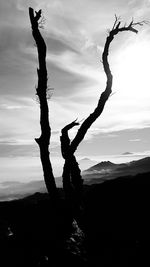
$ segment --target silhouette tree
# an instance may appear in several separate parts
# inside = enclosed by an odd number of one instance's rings
[[[62,155],[65,160],[63,171],[63,186],[65,193],[66,198],[70,204],[73,212],[73,216],[78,220],[80,217],[80,211],[82,200],[82,196],[83,182],[80,169],[78,163],[74,154],[78,147],[78,146],[84,138],[88,130],[95,121],[101,114],[108,99],[111,94],[112,90],[112,86],[113,78],[110,68],[108,60],[109,49],[110,45],[114,38],[119,32],[130,31],[135,33],[139,32],[134,27],[139,25],[142,26],[145,21],[135,23],[133,20],[127,26],[126,24],[120,28],[121,22],[119,17],[115,16],[115,22],[106,39],[102,56],[102,60],[104,71],[106,75],[106,88],[101,94],[97,105],[93,112],[86,118],[79,128],[76,135],[72,141],[69,139],[68,131],[79,124],[76,120],[67,125],[63,128],[61,132],[62,134],[60,139],[61,141],[61,147]],[[41,136],[35,139],[40,149],[40,156],[43,169],[45,183],[48,191],[52,199],[57,199],[57,190],[50,159],[49,154],[49,146],[51,134],[51,130],[49,122],[49,111],[47,99],[47,80],[46,57],[46,45],[44,40],[39,30],[39,28],[42,22],[41,9],[37,12],[30,8],[29,9],[29,13],[32,29],[32,34],[37,46],[39,66],[37,70],[38,78],[38,85],[36,91],[36,93],[39,99],[40,107],[40,114]]]
[[[82,188],[83,182],[80,169],[78,163],[74,154],[71,150],[71,142],[69,137],[68,132],[71,129],[75,126],[79,125],[79,122],[77,122],[77,119],[64,127],[61,131],[62,134],[60,138],[61,142],[61,149],[62,155],[65,161],[63,171],[62,177],[63,179],[63,187],[65,194],[67,200],[70,205],[71,209],[73,212],[74,217],[78,220],[80,220],[80,208],[82,200]]]
[[[110,68],[108,60],[109,49],[110,45],[113,40],[115,35],[116,35],[120,32],[129,31],[136,33],[138,33],[138,31],[133,27],[138,25],[142,26],[145,21],[134,23],[133,19],[128,26],[124,25],[124,27],[120,27],[121,22],[117,16],[115,16],[115,22],[113,26],[112,30],[110,30],[105,43],[103,52],[102,56],[102,60],[104,71],[106,75],[107,80],[106,83],[106,87],[104,91],[100,96],[97,106],[93,112],[86,118],[80,127],[74,139],[72,140],[70,148],[73,154],[76,150],[81,141],[83,140],[86,133],[91,126],[95,121],[101,114],[103,111],[106,102],[111,94],[112,90],[112,86],[113,78]]]
[[[38,85],[36,89],[36,93],[39,99],[40,107],[40,119],[41,131],[41,135],[40,137],[35,139],[35,140],[39,146],[40,150],[40,156],[43,169],[45,183],[51,198],[53,199],[57,198],[57,190],[50,159],[49,154],[49,146],[51,134],[51,128],[49,122],[49,111],[47,99],[47,83],[48,77],[47,79],[46,57],[46,45],[44,40],[39,30],[39,25],[41,18],[41,10],[38,10],[40,11],[34,13],[34,10],[31,8],[29,8],[29,12],[30,20],[32,28],[32,34],[37,46],[38,55],[39,67],[37,70],[38,78]]]
[[[133,20],[127,26],[126,24],[122,27],[120,27],[121,23],[120,19],[116,15],[114,24],[107,37],[102,55],[102,60],[104,71],[106,75],[106,86],[105,90],[101,94],[98,103],[95,109],[83,122],[78,130],[76,135],[71,142],[68,136],[68,131],[75,126],[80,124],[76,120],[66,126],[62,129],[61,144],[62,155],[65,161],[63,172],[63,184],[65,193],[67,198],[70,198],[70,202],[72,205],[76,219],[80,218],[80,214],[82,198],[82,192],[83,182],[80,169],[78,163],[74,154],[82,140],[83,140],[88,130],[91,126],[101,114],[108,99],[112,92],[112,88],[113,76],[111,72],[108,60],[109,50],[110,45],[114,38],[119,32],[130,31],[136,33],[138,33],[137,29],[135,29],[135,26],[142,26],[145,21],[135,23]]]

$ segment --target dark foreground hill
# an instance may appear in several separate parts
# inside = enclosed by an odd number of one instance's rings
[[[149,216],[150,202],[150,172],[147,173],[117,178],[103,183],[89,186],[85,184],[83,197],[84,203],[84,209],[81,218],[81,222],[80,226],[85,234],[84,241],[82,233],[77,227],[71,227],[71,221],[72,217],[69,205],[65,202],[62,190],[59,190],[60,196],[60,201],[56,203],[51,203],[47,194],[37,193],[23,199],[0,203],[0,222],[1,266],[68,266],[74,267],[79,265],[82,266],[134,266],[138,264],[141,266],[149,266],[150,262],[149,256],[150,244],[150,220]]]
[[[89,191],[86,195],[86,200],[85,217],[84,217],[87,236],[87,248],[91,262],[97,266],[136,266],[138,263],[141,266],[148,266],[150,263],[149,255],[150,247],[150,218],[149,214],[150,206],[150,173],[145,173],[143,174],[139,174],[135,176],[130,176],[122,177],[91,186]]]

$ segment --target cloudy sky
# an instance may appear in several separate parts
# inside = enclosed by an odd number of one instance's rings
[[[87,117],[93,110],[101,93],[105,88],[106,79],[101,62],[102,53],[106,37],[114,22],[114,14],[121,16],[122,23],[129,22],[133,17],[135,21],[150,20],[150,0],[144,0],[75,0],[0,0],[0,7],[0,130],[0,181],[13,180],[19,180],[24,181],[42,178],[42,174],[38,148],[33,138],[40,136],[39,119],[39,107],[35,95],[35,89],[37,82],[36,70],[37,66],[37,52],[31,32],[27,7],[31,6],[37,10],[42,9],[46,20],[42,32],[48,48],[47,59],[47,65],[49,76],[49,86],[54,88],[50,102],[50,118],[52,130],[51,149],[51,157],[55,175],[60,175],[63,162],[61,158],[59,137],[61,128],[66,124],[77,118],[81,120]],[[107,103],[103,114],[93,125],[76,153],[79,160],[85,157],[98,161],[109,160],[116,162],[123,162],[141,158],[150,155],[150,145],[149,141],[150,131],[150,84],[149,80],[150,70],[150,25],[140,26],[138,35],[129,32],[120,34],[116,37],[111,46],[109,59],[114,78],[113,93]],[[71,134],[71,138],[75,135],[74,130]]]

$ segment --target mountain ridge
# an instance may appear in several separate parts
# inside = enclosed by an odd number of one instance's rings
[[[97,164],[82,172],[83,177],[86,183],[92,183],[92,179],[94,182],[96,178],[97,180],[97,182],[101,182],[105,180],[113,179],[120,176],[133,175],[140,173],[150,172],[150,157],[146,157],[139,160],[136,160],[125,163],[119,163],[119,164],[108,161],[101,162]]]
[[[114,179],[118,177],[125,176],[130,176],[135,175],[139,173],[143,173],[150,172],[150,157],[145,157],[145,158],[138,160],[125,163],[118,164],[110,162],[111,161],[103,161],[99,163],[94,165],[86,170],[82,172],[82,174],[84,181],[84,185],[89,185],[93,183],[100,183],[105,181],[106,180]],[[5,181],[0,183],[0,201],[17,199],[20,198],[33,194],[37,192],[43,193],[47,192],[44,180],[37,180],[33,181],[30,181],[27,183],[19,181]],[[57,186],[61,188],[62,187],[61,182],[62,178],[58,177],[57,179],[56,177]]]

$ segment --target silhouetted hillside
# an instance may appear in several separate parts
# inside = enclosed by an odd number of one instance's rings
[[[82,173],[84,180],[84,184],[87,184],[100,183],[106,180],[113,179],[114,179],[119,176],[131,175],[135,175],[138,173],[142,173],[150,171],[150,157],[148,157],[143,159],[129,162],[130,163],[115,164],[109,161],[105,161],[97,164],[82,172]],[[47,192],[45,185],[44,180],[41,180],[37,181],[33,181],[26,183],[14,181],[10,181],[2,182],[0,184],[0,201],[8,201],[22,198],[33,194],[36,192],[44,193]],[[55,179],[58,187],[62,187],[62,183],[61,182],[62,179],[63,178],[59,177]],[[83,161],[88,161],[88,164],[91,164],[93,162],[86,158],[87,159],[83,159]]]
[[[126,170],[124,171],[128,170],[126,169],[138,172],[145,172],[150,171],[150,157],[147,157],[136,161],[132,161],[122,166],[119,166],[119,170]]]
[[[36,193],[23,199],[4,202],[0,202],[0,228],[1,258],[6,264],[1,266],[47,266],[98,266],[135,266],[138,262],[142,266],[146,266],[146,261],[149,261],[150,225],[149,213],[150,197],[149,191],[150,185],[150,172],[133,176],[126,176],[107,181],[100,184],[88,185],[84,185],[84,192],[83,196],[84,208],[81,218],[81,222],[82,228],[85,234],[85,241],[81,245],[80,238],[80,232],[72,228],[71,224],[72,218],[72,214],[70,208],[64,198],[64,193],[62,189],[59,189],[60,200],[56,203],[51,202],[48,194]],[[82,251],[88,252],[84,255]]]
[[[86,245],[90,263],[94,266],[135,266],[138,264],[141,266],[147,266],[150,262],[149,256],[150,228],[150,219],[149,215],[150,201],[150,196],[149,192],[150,186],[150,171],[149,173],[139,174],[135,176],[130,176],[122,177],[107,181],[96,185],[92,185],[86,195],[85,200],[85,209],[84,218],[85,232],[87,235]]]
[[[97,164],[97,161],[93,160],[92,160],[89,158],[84,158],[80,160],[79,160],[78,164],[79,162],[79,166],[81,170],[82,171],[83,171],[87,169],[96,164]]]
[[[106,180],[113,179],[119,176],[131,175],[135,175],[139,173],[143,173],[148,172],[150,171],[150,157],[147,157],[136,161],[132,161],[128,163],[115,164],[109,161],[99,163],[84,171],[83,172],[83,177],[86,184],[99,183],[100,183]]]
[[[50,201],[48,194],[37,193],[20,200],[9,201],[0,203],[0,222],[1,266],[38,266],[60,266],[61,262],[67,266],[71,266],[70,260],[77,263],[78,257],[73,257],[72,253],[67,248],[67,240],[72,232],[73,231],[71,223],[72,221],[72,215],[69,207],[66,203],[63,197],[62,190],[60,191],[60,201],[54,203]]]
[[[104,161],[102,162],[101,162],[91,167],[83,172],[83,173],[94,172],[99,172],[100,171],[101,172],[102,170],[106,170],[110,169],[108,170],[115,168],[117,164],[115,164],[109,161]]]
[[[14,200],[17,199],[22,198],[29,195],[36,193],[34,192],[39,192],[43,193],[47,192],[47,191],[44,180],[37,180],[35,181],[27,182],[25,183],[17,181],[11,181],[1,182],[0,185],[0,201]],[[60,187],[62,178],[56,178],[56,182],[58,187]]]

